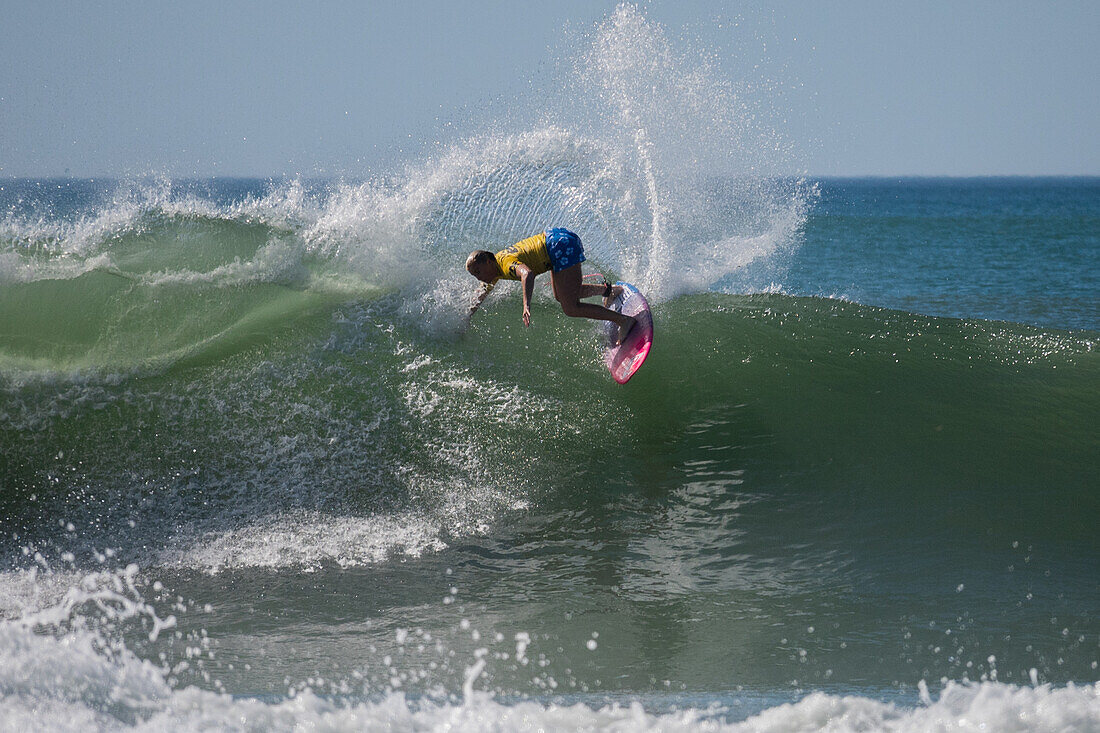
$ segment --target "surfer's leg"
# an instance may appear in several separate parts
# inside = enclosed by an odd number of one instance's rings
[[[608,307],[623,291],[622,286],[612,286],[609,294],[605,296],[606,288],[603,284],[596,285],[588,284],[581,285],[580,299],[595,297],[602,297],[604,307]]]
[[[615,285],[616,286],[611,286],[610,291],[603,298],[603,303],[605,307],[609,307],[611,303],[621,295],[623,291],[623,287]],[[601,295],[604,294],[602,290]],[[605,286],[605,291],[607,290]]]
[[[580,298],[602,297],[604,306],[609,307],[610,303],[620,296],[623,291],[622,287],[618,285],[613,285],[605,278],[601,284],[596,284],[584,283],[581,287]]]
[[[605,290],[605,286],[601,284],[596,285],[592,284],[582,284],[580,287],[579,299],[591,298],[592,297],[602,296]],[[622,288],[615,285],[610,299],[605,302],[605,305],[612,300],[621,292]],[[551,286],[555,299],[557,299],[557,280],[551,277]]]
[[[582,284],[580,292],[580,298],[582,299],[594,297],[603,295],[605,288],[603,284]]]
[[[560,271],[551,274],[553,291],[566,316],[587,318],[612,322],[619,326],[619,343],[623,340],[635,323],[636,319],[598,305],[580,302],[583,290],[581,265],[579,263]],[[594,286],[599,288],[598,294],[602,294],[603,286]]]

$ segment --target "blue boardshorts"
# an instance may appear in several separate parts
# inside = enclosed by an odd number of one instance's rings
[[[553,272],[558,272],[585,261],[581,240],[576,234],[566,228],[554,228],[546,230],[546,246]]]

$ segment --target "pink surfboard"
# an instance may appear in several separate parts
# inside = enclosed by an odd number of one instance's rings
[[[653,337],[653,328],[652,315],[647,301],[637,288],[631,284],[620,281],[614,284],[623,288],[622,293],[606,306],[618,312],[635,317],[638,322],[622,344],[615,346],[613,341],[617,335],[618,328],[614,323],[605,322],[605,334],[608,341],[604,351],[605,361],[612,376],[619,384],[626,384],[643,364],[651,349]]]

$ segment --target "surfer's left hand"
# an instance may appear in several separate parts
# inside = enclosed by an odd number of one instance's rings
[[[525,326],[530,327],[530,310],[526,306],[523,310],[522,318]]]

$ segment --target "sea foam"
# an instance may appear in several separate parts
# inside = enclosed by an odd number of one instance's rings
[[[1100,685],[1025,687],[992,682],[948,684],[936,699],[909,707],[865,697],[814,692],[795,702],[776,705],[741,720],[734,705],[687,706],[675,711],[650,712],[637,702],[571,702],[561,699],[506,701],[472,689],[461,699],[446,701],[408,697],[401,691],[364,689],[353,695],[320,695],[308,689],[266,699],[233,696],[192,686],[174,688],[165,679],[165,671],[125,650],[111,657],[101,652],[102,640],[89,631],[72,631],[59,637],[35,633],[22,624],[0,621],[0,725],[10,729],[89,730],[283,730],[320,729],[336,731],[519,731],[530,730],[655,731],[804,732],[974,730],[1067,733],[1093,731],[1100,725]]]
[[[728,731],[735,733],[774,731],[882,731],[973,730],[1074,732],[1096,730],[1100,723],[1100,684],[1019,686],[990,681],[949,683],[934,697],[921,682],[919,699],[910,704],[818,691],[786,703],[754,701],[751,693],[712,694],[712,702],[666,700],[659,709],[648,709],[628,697],[579,699],[559,696],[507,699],[479,690],[484,650],[480,650],[467,668],[463,694],[411,695],[387,685],[377,686],[356,674],[316,692],[310,685],[288,688],[285,694],[261,699],[220,693],[205,635],[176,631],[176,613],[195,615],[203,612],[180,599],[145,601],[144,595],[162,587],[144,578],[132,567],[83,575],[60,574],[72,584],[64,593],[0,622],[0,724],[7,728],[146,730],[297,730],[310,727],[331,730],[463,731],[566,730],[623,731]],[[169,633],[186,646],[177,661],[163,655],[159,665],[135,655],[122,640],[137,631],[152,642]],[[199,672],[206,683],[202,688],[179,682],[180,673]],[[515,634],[517,661],[524,657],[531,635]],[[399,644],[408,641],[408,632],[397,630]]]

